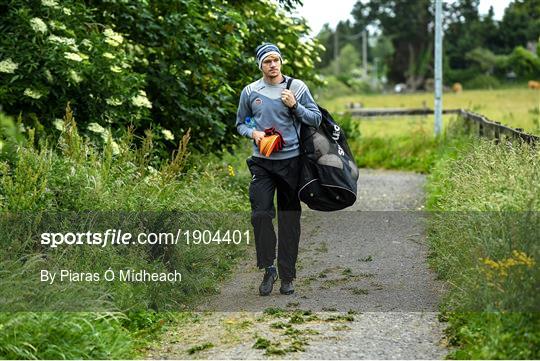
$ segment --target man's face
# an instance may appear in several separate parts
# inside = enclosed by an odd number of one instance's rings
[[[266,77],[271,79],[277,77],[281,75],[281,65],[280,58],[276,55],[268,55],[262,62],[262,71],[265,76]]]

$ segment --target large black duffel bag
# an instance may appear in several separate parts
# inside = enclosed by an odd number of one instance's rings
[[[354,204],[357,197],[357,183],[359,172],[347,142],[344,132],[334,120],[327,110],[319,106],[322,116],[322,120],[318,129],[301,123],[299,138],[301,153],[301,173],[299,182],[298,195],[299,199],[312,209],[322,211],[334,211],[343,209]],[[288,81],[287,87],[289,89],[291,80]],[[291,111],[294,125],[294,115]]]

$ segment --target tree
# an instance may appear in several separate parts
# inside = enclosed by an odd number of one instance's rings
[[[349,78],[353,75],[353,71],[359,68],[361,63],[360,59],[360,55],[358,51],[350,44],[346,44],[341,50],[338,58],[332,61],[329,67],[330,72],[334,75],[340,78],[345,79]],[[336,70],[339,69],[339,72]]]
[[[528,42],[536,42],[540,36],[540,0],[514,0],[506,9],[502,20],[500,24],[498,35],[498,49],[495,50],[500,53],[511,53],[516,46],[522,46],[526,47]]]
[[[357,24],[363,27],[370,25],[377,27],[382,34],[392,40],[395,51],[388,61],[390,79],[396,82],[406,82],[411,89],[416,89],[421,85],[431,69],[430,65],[433,51],[433,13],[430,0],[372,0],[366,3],[359,1],[354,6],[352,14]]]
[[[339,54],[346,45],[351,45],[360,53],[362,50],[362,40],[358,33],[364,29],[359,29],[357,25],[353,25],[349,20],[341,21],[336,25],[336,30],[332,30],[328,24],[325,24],[317,36],[318,41],[327,49],[321,58],[320,68],[325,68],[335,59],[336,49],[335,51],[336,39],[336,31],[337,33],[337,42],[338,48],[337,53]]]

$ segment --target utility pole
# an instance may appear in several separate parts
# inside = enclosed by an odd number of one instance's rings
[[[435,0],[435,107],[434,111],[435,125],[434,124],[435,131],[435,135],[440,135],[442,128],[442,81],[443,77],[442,62],[442,45],[443,40],[442,23],[442,0]]]
[[[339,75],[340,71],[339,60],[339,49],[338,30],[338,25],[336,25],[336,27],[334,35],[334,55],[335,67],[336,75]]]
[[[367,32],[368,31],[364,30],[362,32],[362,62],[364,74],[364,79],[367,79],[368,72],[367,67]]]

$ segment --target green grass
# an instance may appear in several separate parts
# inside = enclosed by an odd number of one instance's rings
[[[465,108],[480,113],[495,121],[514,127],[524,128],[526,132],[540,134],[540,91],[527,89],[527,84],[523,83],[520,88],[511,88],[491,90],[465,90],[460,93],[443,93],[443,108],[448,109]],[[320,103],[333,112],[345,112],[349,103],[362,103],[365,108],[397,108],[401,107],[408,108],[421,108],[425,105],[433,110],[434,99],[433,93],[423,92],[410,94],[373,94],[339,97]],[[361,132],[367,136],[381,127],[375,122],[367,121],[362,124]],[[403,128],[398,123],[404,123],[399,121],[395,122],[390,120],[394,127]],[[433,122],[430,117],[426,122],[432,126]]]
[[[433,96],[430,92],[399,95],[394,94],[376,95],[364,95],[340,97],[325,101],[321,104],[334,112],[339,124],[345,124],[344,129],[350,140],[350,145],[359,167],[393,169],[430,173],[432,166],[450,149],[460,147],[461,137],[456,137],[459,132],[455,124],[462,126],[456,115],[443,116],[443,135],[436,137],[434,133],[434,116],[410,116],[363,118],[351,118],[345,115],[339,116],[340,112],[346,111],[346,104],[361,102],[366,107],[395,107],[416,108],[425,106],[432,107]],[[516,127],[520,127],[531,133],[540,134],[540,92],[526,89],[513,88],[509,89],[465,91],[459,94],[445,94],[444,108],[466,108],[483,114],[494,120]]]
[[[39,229],[21,217],[14,223],[13,218],[3,217],[0,226],[0,241],[3,251],[0,257],[0,300],[3,310],[28,306],[27,312],[0,312],[0,358],[11,359],[108,359],[140,357],[140,350],[169,324],[182,322],[183,313],[154,312],[188,307],[205,296],[216,292],[217,283],[227,276],[238,257],[244,254],[246,247],[231,246],[164,248],[156,255],[147,247],[109,248],[74,247],[51,249],[40,248],[31,233]],[[66,131],[48,139],[34,140],[32,130],[3,139],[0,154],[0,211],[19,215],[29,210],[44,217],[56,211],[98,211],[115,217],[119,210],[132,212],[133,220],[122,220],[136,229],[141,226],[158,227],[165,211],[192,212],[182,221],[212,229],[237,228],[250,220],[245,215],[249,208],[246,190],[250,177],[243,158],[248,148],[238,148],[238,154],[212,155],[188,154],[188,143],[180,145],[175,157],[170,160],[161,160],[153,147],[150,134],[137,149],[129,131],[120,139],[116,139],[120,151],[115,155],[111,146],[102,146],[80,136],[69,112],[66,117]],[[174,267],[184,275],[181,283],[154,287],[153,283],[108,282],[90,286],[83,283],[69,287],[36,285],[36,276],[40,269],[104,270],[109,267],[144,269],[165,272]],[[78,312],[35,312],[34,306],[46,310],[72,309]],[[7,127],[14,124],[1,115],[0,123]],[[115,312],[83,312],[95,309]],[[71,222],[60,225],[67,231]],[[153,211],[143,215],[137,211]]]
[[[428,226],[428,237],[431,249],[430,262],[440,276],[450,287],[442,303],[443,317],[450,323],[447,332],[451,344],[457,347],[449,357],[460,359],[539,359],[540,341],[538,285],[540,274],[538,263],[540,259],[540,229],[539,224],[540,196],[540,155],[539,150],[523,144],[497,145],[485,140],[475,140],[459,149],[457,153],[438,162],[429,177],[427,207],[432,211]]]

